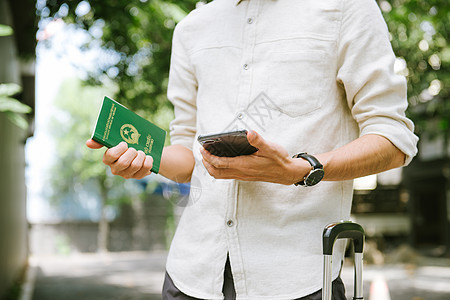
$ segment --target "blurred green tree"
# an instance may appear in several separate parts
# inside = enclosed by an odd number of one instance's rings
[[[85,44],[85,48],[98,47],[98,43],[111,56],[101,60],[95,72],[91,72],[88,81],[93,83],[100,82],[105,78],[110,78],[116,82],[118,86],[116,98],[123,104],[140,114],[146,116],[150,116],[162,109],[167,108],[172,109],[171,105],[166,98],[167,83],[169,67],[171,43],[174,26],[197,5],[198,0],[167,1],[153,0],[117,0],[111,1],[54,0],[50,1],[38,1],[38,13],[43,21],[42,27],[52,18],[61,18],[66,22],[75,24],[90,34],[91,40]]]
[[[418,134],[425,132],[431,136],[443,135],[448,139],[450,116],[450,48],[448,44],[450,32],[450,6],[447,0],[380,0],[379,4],[391,34],[393,49],[399,58],[400,72],[408,78],[408,98],[410,105],[409,112],[417,127]]]

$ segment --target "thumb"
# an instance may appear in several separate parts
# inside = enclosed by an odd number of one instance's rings
[[[247,133],[247,138],[249,143],[253,146],[260,150],[261,150],[267,147],[267,143],[263,138],[263,137],[253,130],[252,130]]]
[[[92,149],[98,149],[103,147],[104,146],[99,143],[91,139],[90,139],[86,141],[86,146]]]

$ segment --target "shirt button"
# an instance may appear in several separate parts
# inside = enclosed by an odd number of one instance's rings
[[[240,112],[237,116],[238,119],[241,120],[244,118],[244,113]]]
[[[233,220],[228,220],[226,224],[227,224],[228,227],[233,227],[234,225],[234,224]]]
[[[248,64],[244,64],[243,67],[244,70],[248,70],[249,69],[249,65]]]
[[[247,21],[248,24],[252,24],[253,22],[253,18],[248,18]]]

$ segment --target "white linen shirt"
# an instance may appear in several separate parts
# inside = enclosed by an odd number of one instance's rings
[[[192,149],[196,162],[192,176],[190,200],[183,213],[169,252],[167,270],[175,285],[185,294],[202,299],[223,299],[222,291],[224,267],[229,254],[238,299],[295,299],[312,293],[322,288],[322,230],[327,223],[349,219],[352,196],[352,181],[329,182],[324,181],[313,187],[307,188],[262,182],[249,182],[233,180],[217,180],[210,176],[202,164],[197,136],[240,128],[257,130],[266,140],[280,144],[292,155],[301,152],[316,154],[331,151],[365,134],[376,134],[386,137],[407,156],[406,165],[416,153],[417,138],[413,133],[413,123],[404,116],[407,105],[405,78],[394,74],[394,57],[386,25],[374,0],[216,0],[193,11],[177,25],[174,34],[168,92],[168,98],[174,104],[175,118],[171,124],[171,142]],[[333,279],[338,276],[344,251],[344,243],[338,242],[334,250]]]

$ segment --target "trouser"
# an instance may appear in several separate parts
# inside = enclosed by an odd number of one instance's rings
[[[165,278],[163,288],[163,300],[200,300],[200,299],[189,296],[180,291],[174,284],[167,272],[166,271]],[[224,277],[224,282],[222,291],[226,300],[232,300],[236,299],[236,294],[229,260],[228,258],[225,266]],[[337,279],[332,282],[332,300],[346,300],[345,295],[345,288],[342,281],[339,276]],[[322,289],[312,294],[295,300],[322,300]]]

